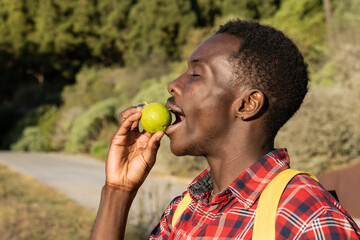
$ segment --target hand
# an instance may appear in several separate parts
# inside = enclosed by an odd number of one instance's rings
[[[164,132],[158,132],[153,135],[147,132],[140,133],[138,129],[139,120],[141,116],[142,105],[125,109],[120,115],[120,126],[112,140],[106,162],[106,183],[111,186],[120,188],[129,191],[136,191],[141,185],[154,165],[156,158],[156,154],[160,145],[160,141],[164,134]]]

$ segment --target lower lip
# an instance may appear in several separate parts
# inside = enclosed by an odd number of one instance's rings
[[[170,135],[175,131],[176,131],[177,128],[182,124],[184,120],[181,120],[183,121],[177,123],[174,125],[170,125],[167,129],[165,133],[168,135]]]

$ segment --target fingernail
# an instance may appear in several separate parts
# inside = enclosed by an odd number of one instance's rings
[[[164,134],[159,134],[159,136],[157,136],[157,141],[160,141],[163,135]]]

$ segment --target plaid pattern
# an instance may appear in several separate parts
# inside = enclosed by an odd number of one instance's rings
[[[150,239],[251,239],[255,213],[259,196],[268,183],[282,170],[289,168],[290,161],[286,149],[276,149],[260,159],[237,177],[233,183],[224,191],[214,196],[212,202],[208,202],[212,184],[209,169],[200,174],[189,186],[188,190],[172,201],[165,211],[160,222],[152,232]],[[360,239],[360,231],[358,227],[341,205],[317,182],[307,175],[298,175],[291,180],[281,197],[277,213],[276,228],[277,239]],[[184,212],[173,229],[171,223],[172,217],[179,203],[188,191],[193,200]]]

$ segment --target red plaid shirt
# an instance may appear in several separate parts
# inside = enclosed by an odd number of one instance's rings
[[[200,174],[189,186],[188,190],[172,201],[165,211],[160,222],[152,232],[150,239],[251,239],[255,214],[259,196],[268,183],[282,170],[289,168],[290,161],[286,149],[277,149],[264,156],[237,177],[227,189],[213,197],[212,203],[207,201],[213,187],[210,175],[209,168]],[[292,179],[286,188],[280,200],[276,220],[276,239],[360,239],[360,231],[358,227],[341,205],[317,182],[306,175],[298,175]],[[179,203],[188,191],[193,200],[184,212],[175,226],[171,226],[172,217]]]

